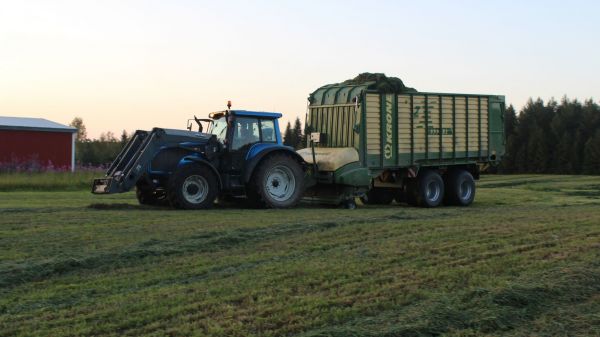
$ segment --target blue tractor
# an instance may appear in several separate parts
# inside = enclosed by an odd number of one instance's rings
[[[192,131],[191,123],[186,130],[155,128],[150,131],[137,131],[108,169],[105,177],[93,181],[92,193],[99,194],[127,192],[135,187],[138,201],[146,205],[169,205],[181,209],[202,209],[212,207],[216,198],[233,199],[244,198],[257,206],[276,208],[294,207],[300,200],[305,188],[305,172],[308,166],[301,156],[292,148],[283,145],[278,124],[281,113],[258,112],[229,109],[225,111],[211,113],[209,119],[194,119],[198,125],[198,132]],[[207,132],[203,132],[203,123],[207,124]]]

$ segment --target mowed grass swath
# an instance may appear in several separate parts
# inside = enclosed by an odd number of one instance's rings
[[[259,210],[224,207],[195,212],[140,206],[132,193],[109,196],[101,202],[87,191],[41,192],[25,191],[0,193],[0,336],[146,335],[277,336],[527,336],[600,336],[600,176],[484,176],[478,184],[477,200],[470,207],[416,208],[401,205],[377,206],[365,205],[354,211],[335,208],[302,207],[288,210]]]

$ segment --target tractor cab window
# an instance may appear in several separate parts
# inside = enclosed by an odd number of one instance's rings
[[[262,119],[260,125],[261,125],[262,141],[265,142],[276,142],[276,140],[274,122],[272,119]]]
[[[212,127],[210,131],[211,134],[215,135],[218,140],[223,144],[224,144],[226,139],[227,133],[227,117],[223,116],[223,117],[217,119],[212,123]]]
[[[232,150],[238,150],[245,146],[261,141],[260,140],[259,122],[256,118],[242,117],[237,117],[234,124],[232,147]]]

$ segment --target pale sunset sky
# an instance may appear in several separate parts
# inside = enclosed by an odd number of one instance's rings
[[[322,85],[351,78],[362,72],[379,72],[399,77],[408,85],[422,91],[501,94],[519,109],[529,97],[560,98],[564,95],[577,99],[600,98],[600,1],[282,1],[59,1],[0,0],[0,116],[40,117],[67,124],[76,116],[82,116],[90,137],[95,138],[105,131],[112,131],[118,136],[122,130],[148,129],[154,127],[185,128],[186,120],[194,114],[204,117],[210,112],[224,109],[227,100],[233,100],[233,108],[283,112],[285,122],[299,116],[304,120],[308,94]]]

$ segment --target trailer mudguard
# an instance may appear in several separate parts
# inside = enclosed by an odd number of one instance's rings
[[[216,168],[207,160],[202,157],[194,155],[190,155],[182,158],[179,163],[178,167],[188,164],[192,163],[196,163],[208,166],[213,172],[217,177],[220,190],[221,188],[222,190],[223,186],[221,176]]]
[[[251,177],[254,170],[258,165],[261,161],[269,155],[276,153],[284,153],[289,155],[300,163],[304,166],[306,163],[302,157],[294,151],[292,147],[285,146],[276,144],[268,144],[263,143],[259,144],[256,144],[250,148],[246,157],[246,164],[242,176],[242,180],[244,183],[248,183]]]

